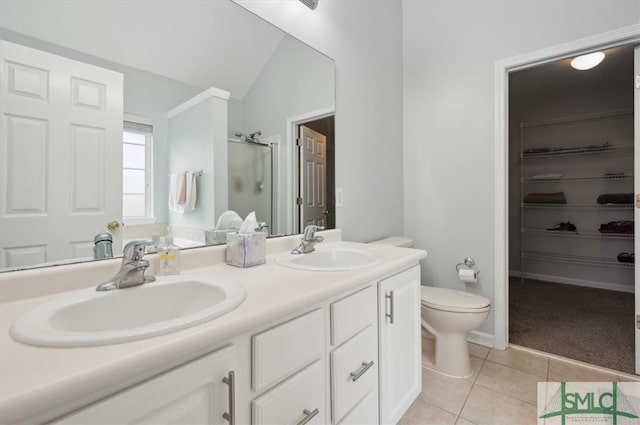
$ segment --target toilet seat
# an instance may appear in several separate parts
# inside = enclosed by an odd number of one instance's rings
[[[490,300],[479,295],[451,289],[427,286],[421,286],[421,306],[444,311],[467,313],[478,313],[490,310]]]

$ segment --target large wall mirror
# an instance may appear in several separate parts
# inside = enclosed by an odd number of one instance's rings
[[[113,240],[112,253],[117,257],[128,240],[171,236],[182,249],[225,242],[226,235],[250,212],[255,211],[257,220],[271,236],[299,233],[307,223],[335,227],[334,190],[334,140],[335,68],[332,60],[229,0],[69,1],[65,0],[37,1],[6,0],[0,3],[1,83],[0,98],[0,271],[96,259],[105,253],[94,253],[95,236],[108,232]]]

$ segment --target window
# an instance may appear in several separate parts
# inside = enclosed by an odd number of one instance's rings
[[[153,128],[149,125],[129,121],[125,121],[123,135],[123,219],[144,219],[153,217],[152,204],[152,165],[152,138]]]

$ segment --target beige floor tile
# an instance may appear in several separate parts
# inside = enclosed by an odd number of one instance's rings
[[[486,361],[484,364],[476,381],[475,386],[482,386],[503,394],[531,404],[537,404],[537,382],[546,380],[536,375],[524,372],[513,368],[489,361]]]
[[[454,425],[456,422],[457,416],[451,413],[430,404],[418,398],[410,407],[406,414],[399,420],[399,425],[423,425],[427,424],[432,425]]]
[[[471,376],[470,376],[464,379],[471,382],[475,382],[483,365],[486,361],[478,357],[470,356],[470,361],[472,372]]]
[[[469,352],[471,356],[482,358],[482,359],[486,359],[491,349],[477,344],[472,343],[468,343]]]
[[[458,417],[458,419],[455,425],[477,425],[461,417]]]
[[[472,390],[460,416],[473,423],[479,425],[534,425],[537,423],[536,412],[536,406],[507,396],[475,384]]]
[[[640,381],[640,376],[627,374],[619,374],[618,377],[618,381],[623,382],[636,382]]]
[[[565,382],[609,382],[619,380],[619,375],[605,372],[556,359],[550,357],[549,364],[549,370],[548,381]]]
[[[504,350],[491,349],[487,357],[487,360],[517,369],[529,373],[534,374],[546,380],[548,371],[549,358],[546,356],[536,354],[523,350],[513,348],[509,348]]]
[[[423,369],[422,376],[422,391],[419,398],[428,403],[457,415],[459,414],[470,391],[473,383],[463,379],[451,378],[431,370]]]

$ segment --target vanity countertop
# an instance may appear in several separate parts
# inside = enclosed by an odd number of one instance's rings
[[[181,274],[208,274],[236,280],[243,284],[248,295],[245,301],[232,311],[214,320],[173,333],[126,343],[94,347],[62,348],[33,347],[16,342],[9,336],[9,329],[16,318],[30,308],[55,296],[51,294],[23,299],[0,304],[0,423],[12,423],[91,395],[95,399],[102,389],[124,382],[130,382],[147,377],[181,363],[185,360],[205,353],[238,335],[310,307],[366,283],[416,264],[427,254],[422,250],[367,244],[355,244],[379,253],[386,259],[383,263],[363,269],[337,272],[315,272],[290,269],[279,265],[274,261],[275,252],[271,248],[265,265],[242,269],[220,263],[183,270]],[[224,246],[206,248],[219,260],[223,255]],[[335,230],[334,236],[325,237],[327,244],[340,243],[340,232]],[[277,242],[279,248],[297,243],[298,237],[287,244],[286,237]]]

